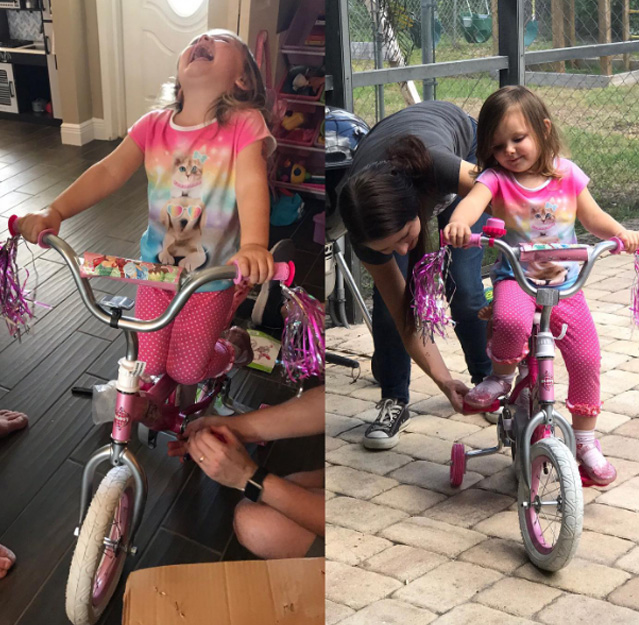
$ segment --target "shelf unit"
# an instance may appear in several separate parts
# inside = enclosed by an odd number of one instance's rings
[[[308,67],[310,73],[323,76],[323,69],[325,57],[325,0],[301,0],[288,30],[280,38],[280,51],[286,63],[286,74],[278,84],[277,98],[280,111],[295,113],[301,113],[309,118],[300,127],[306,130],[306,136],[312,132],[312,140],[305,139],[301,141],[287,139],[287,134],[292,134],[279,126],[276,132],[278,144],[276,160],[278,164],[283,158],[302,163],[308,171],[317,175],[324,175],[324,146],[317,142],[319,127],[323,120],[324,94],[324,84],[310,96],[299,96],[285,91],[285,85],[290,77],[289,72],[298,65]],[[278,178],[279,170],[276,164],[271,172],[273,187],[321,198],[325,198],[325,186],[318,184],[295,184]],[[309,44],[312,39],[315,43]]]

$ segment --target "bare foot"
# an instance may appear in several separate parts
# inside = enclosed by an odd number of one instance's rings
[[[28,422],[28,419],[26,415],[22,413],[8,410],[0,410],[0,438],[7,436],[14,431],[21,429],[27,426]],[[0,557],[2,556],[2,552],[0,550]]]
[[[0,545],[0,580],[4,577],[15,562],[16,558],[15,554],[10,550],[2,545]]]

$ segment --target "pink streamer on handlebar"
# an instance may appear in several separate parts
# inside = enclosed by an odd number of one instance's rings
[[[29,328],[28,321],[34,317],[26,296],[28,292],[26,288],[26,283],[30,273],[25,269],[26,276],[21,283],[20,280],[17,259],[18,244],[20,236],[15,229],[14,223],[18,216],[11,216],[8,223],[10,235],[4,244],[0,244],[0,315],[6,322],[10,335],[20,340],[23,332],[27,332]]]
[[[294,382],[312,377],[323,378],[325,366],[325,340],[324,336],[325,318],[325,312],[323,306],[313,297],[300,287],[290,288],[282,284],[282,291],[285,298],[285,303],[287,314],[282,339],[282,360],[289,379]]]
[[[639,250],[634,255],[634,263],[635,275],[632,286],[631,309],[635,325],[639,326]]]
[[[432,342],[435,333],[441,337],[446,337],[446,329],[451,323],[451,318],[448,312],[445,287],[446,281],[446,262],[449,251],[447,247],[442,247],[438,251],[426,254],[414,267],[411,286],[413,298],[411,306],[414,314],[416,326],[425,342],[427,336]]]

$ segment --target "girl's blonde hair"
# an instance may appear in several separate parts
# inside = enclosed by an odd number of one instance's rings
[[[212,102],[207,114],[208,119],[216,118],[220,126],[226,125],[234,111],[248,109],[257,109],[262,114],[268,126],[271,121],[271,113],[268,107],[266,90],[261,72],[251,51],[245,42],[233,32],[222,29],[213,29],[202,33],[210,36],[223,35],[231,38],[239,44],[244,54],[244,63],[242,76],[243,88],[235,84],[232,91],[223,94]],[[170,109],[178,112],[182,110],[184,96],[177,76],[163,85],[159,101],[159,108]],[[198,35],[191,43],[203,36]]]
[[[518,109],[521,113],[529,126],[539,150],[539,156],[537,161],[530,170],[532,173],[548,177],[559,178],[560,174],[556,170],[554,162],[562,150],[562,143],[556,126],[552,123],[549,131],[544,122],[545,118],[552,121],[549,111],[543,101],[534,92],[523,86],[506,86],[491,94],[484,103],[479,114],[477,133],[477,148],[476,152],[478,169],[478,173],[490,168],[500,168],[499,164],[493,155],[493,139],[497,128],[506,114],[514,109]]]

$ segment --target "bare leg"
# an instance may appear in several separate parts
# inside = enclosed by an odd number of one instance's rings
[[[14,553],[7,548],[0,544],[0,579],[4,577],[15,562],[16,558]]]
[[[234,518],[234,529],[239,542],[253,553],[264,559],[303,557],[308,551],[316,537],[314,533],[302,527],[276,510],[262,503],[253,503],[245,500],[236,506]],[[286,478],[299,485],[317,492],[323,492],[324,470],[296,473]]]
[[[20,430],[28,425],[28,417],[22,413],[6,410],[0,410],[0,438],[7,436],[14,431]]]

